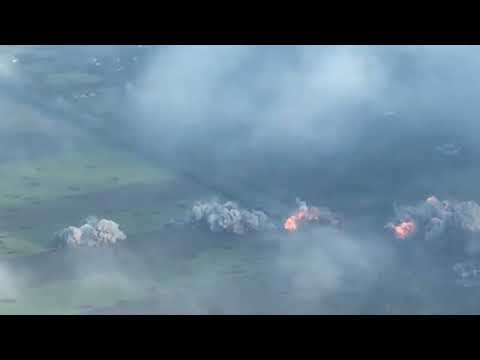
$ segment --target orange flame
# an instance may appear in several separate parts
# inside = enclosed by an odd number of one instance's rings
[[[401,223],[400,224],[393,227],[393,231],[396,238],[400,239],[404,239],[411,235],[414,232],[415,228],[415,223],[412,221],[405,221]]]
[[[287,219],[284,224],[284,229],[289,232],[293,232],[297,230],[300,222],[305,221],[309,221],[318,220],[319,218],[319,213],[317,209],[315,208],[311,208],[313,209],[301,210],[299,211]]]
[[[284,229],[289,232],[293,232],[297,230],[298,226],[297,224],[297,220],[295,216],[291,216],[285,221],[284,225]]]

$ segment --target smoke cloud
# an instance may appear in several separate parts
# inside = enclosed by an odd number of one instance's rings
[[[321,208],[313,206],[312,207],[308,207],[306,202],[301,200],[297,198],[296,201],[298,208],[297,212],[291,216],[285,221],[284,226],[285,230],[290,231],[296,231],[300,223],[304,221],[310,222],[313,221],[322,224],[326,225],[339,226],[340,222],[338,218],[328,208],[324,207]]]
[[[480,206],[476,203],[472,201],[457,202],[441,201],[432,195],[425,201],[413,206],[399,206],[395,208],[397,222],[386,225],[389,228],[395,228],[395,223],[407,221],[413,221],[415,228],[411,235],[416,237],[430,244],[441,244],[444,249],[447,246],[465,252],[465,256],[478,254],[480,250]]]
[[[211,306],[227,312],[381,312],[388,305],[398,312],[419,311],[445,312],[461,307],[458,297],[446,306],[448,281],[433,270],[452,272],[451,266],[438,266],[428,256],[415,263],[401,252],[390,253],[408,243],[425,247],[429,255],[438,249],[454,263],[480,254],[477,158],[480,154],[479,137],[480,48],[476,46],[164,46],[148,47],[149,55],[140,62],[133,59],[146,48],[105,47],[64,47],[61,59],[55,58],[63,69],[103,75],[108,79],[99,89],[84,88],[43,101],[72,112],[89,103],[102,104],[105,88],[123,103],[109,107],[106,122],[86,114],[65,126],[62,117],[19,115],[19,109],[7,94],[14,94],[5,85],[25,78],[20,75],[28,60],[20,52],[0,54],[0,77],[4,80],[3,115],[1,156],[33,158],[61,138],[60,152],[72,144],[96,150],[95,141],[85,142],[80,129],[87,121],[104,146],[129,145],[128,149],[159,167],[176,170],[190,182],[204,185],[219,197],[238,200],[238,204],[214,200],[196,203],[190,211],[191,222],[209,228],[210,234],[183,226],[173,236],[165,226],[161,235],[144,235],[142,224],[164,222],[141,214],[132,219],[136,233],[129,231],[129,238],[141,238],[126,244],[145,247],[138,253],[138,263],[146,263],[156,247],[159,254],[176,245],[178,251],[197,255],[198,249],[225,262],[216,265],[210,260],[196,262],[189,279],[200,285],[191,292],[187,290],[176,298],[192,298],[196,312],[208,312]],[[100,237],[96,224],[87,223],[79,227],[69,227],[59,234],[61,243],[85,247],[110,244],[122,238],[120,229],[110,223]],[[342,232],[319,226],[304,226],[299,232],[267,231],[282,226],[289,215],[308,214],[305,218],[331,225],[340,224],[336,212],[348,219]],[[476,201],[441,201],[435,198],[412,206],[398,206],[389,229],[405,240],[393,242],[382,230],[395,200],[408,205],[433,192],[443,199],[472,199]],[[220,237],[222,232],[244,236],[231,253],[217,256],[219,249],[198,239]],[[234,281],[226,275],[226,264],[253,243],[239,263],[246,264],[248,281],[237,274]],[[31,138],[17,132],[19,119],[33,119],[26,124],[37,133]],[[172,182],[170,194],[183,199],[186,185]],[[163,198],[158,203],[158,218],[164,219],[162,212],[171,210]],[[290,201],[298,195],[310,203],[298,202],[294,211]],[[79,274],[86,268],[77,250]],[[193,199],[211,195],[200,191]],[[274,240],[248,242],[250,238]],[[167,287],[164,277],[158,287]],[[100,251],[94,249],[101,264]],[[115,59],[125,52],[120,62]]]
[[[69,226],[56,234],[56,238],[60,245],[64,245],[72,247],[87,246],[92,247],[112,245],[127,238],[125,234],[120,229],[118,224],[113,221],[104,219],[99,220],[95,217],[89,217],[86,221],[86,223],[80,227]]]
[[[363,258],[383,253],[386,240],[378,233],[390,213],[392,202],[410,203],[430,192],[445,198],[477,199],[480,194],[472,179],[476,178],[475,160],[478,156],[478,83],[471,80],[479,77],[480,47],[470,46],[164,46],[156,49],[142,76],[138,78],[128,104],[124,122],[129,138],[161,164],[167,164],[203,179],[213,186],[230,191],[246,204],[267,209],[282,221],[290,214],[290,199],[299,196],[314,204],[321,204],[348,217],[347,229],[353,233],[342,249],[347,255],[349,247],[362,246],[370,235],[374,240],[364,249]],[[423,205],[410,215],[419,222],[412,233],[431,249],[437,246],[453,256],[446,248],[461,249],[458,258],[469,252],[475,242],[467,240],[476,235],[454,215],[446,215],[440,210],[423,209]],[[293,262],[293,252],[284,252],[282,261],[313,268],[327,262],[319,250],[313,257],[306,251]],[[389,286],[396,289],[412,280],[398,280],[405,269],[400,260],[398,268],[390,273]],[[475,211],[457,208],[454,212],[464,214],[459,218],[466,219]],[[284,271],[294,277],[295,266],[285,266]],[[337,264],[335,274],[344,272],[343,264]],[[332,286],[332,293],[339,292],[344,285]],[[398,215],[393,223],[409,220]],[[372,272],[385,270],[373,265]],[[422,267],[434,263],[424,259]],[[403,231],[413,228],[406,224]],[[289,239],[294,242],[299,233]]]
[[[238,235],[242,235],[253,231],[255,232],[273,229],[275,227],[267,215],[261,211],[253,210],[247,210],[239,207],[236,203],[229,201],[222,203],[217,200],[213,200],[206,202],[197,202],[192,208],[192,221],[206,224],[212,232],[230,232]]]
[[[474,116],[480,110],[474,98],[478,86],[468,79],[480,75],[475,61],[480,57],[479,47],[417,46],[163,46],[154,48],[142,74],[135,80],[135,88],[125,105],[123,121],[127,129],[126,136],[153,156],[223,187],[249,189],[265,196],[267,192],[283,202],[297,195],[338,208],[327,196],[337,197],[353,188],[377,192],[385,190],[374,185],[381,178],[397,191],[428,181],[429,176],[442,172],[442,161],[452,156],[438,156],[445,153],[457,153],[456,148],[446,146],[435,152],[437,144],[461,144],[461,157],[453,167],[464,169],[475,150],[477,123]]]

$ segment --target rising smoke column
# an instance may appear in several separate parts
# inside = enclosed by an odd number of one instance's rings
[[[105,219],[98,220],[96,217],[88,217],[85,224],[79,227],[70,226],[62,230],[56,234],[56,238],[60,243],[60,245],[65,245],[71,247],[89,246],[92,247],[113,245],[118,241],[124,240],[128,237],[120,229],[118,224],[113,221]]]
[[[449,244],[468,253],[476,252],[480,251],[480,205],[473,201],[458,202],[452,201],[441,201],[434,196],[431,196],[424,201],[413,206],[403,206],[395,208],[395,220],[387,224],[386,228],[390,229],[396,238],[400,239],[417,238],[426,242],[446,245]]]
[[[338,226],[340,222],[336,217],[329,209],[324,207],[320,208],[315,206],[309,207],[306,202],[301,200],[297,198],[296,201],[298,209],[294,214],[287,218],[287,219],[284,223],[284,229],[289,232],[293,232],[297,230],[299,226],[302,222],[316,222],[328,225]]]
[[[191,211],[192,221],[195,223],[205,223],[212,232],[228,232],[240,235],[254,231],[259,231],[272,229],[273,225],[267,215],[261,211],[253,210],[247,210],[239,207],[235,202],[229,201],[222,203],[216,200],[195,203]]]

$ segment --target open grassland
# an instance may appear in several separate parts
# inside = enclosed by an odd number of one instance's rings
[[[153,183],[171,180],[175,175],[164,169],[155,168],[137,159],[129,153],[116,152],[109,149],[97,149],[99,151],[58,154],[34,161],[18,161],[14,163],[0,164],[0,171],[3,175],[0,185],[0,193],[2,197],[0,209],[15,207],[29,206],[32,202],[59,199],[72,194],[85,194],[91,192],[105,190],[132,184],[145,183]]]
[[[75,279],[55,281],[17,290],[18,294],[13,297],[5,297],[0,300],[0,314],[72,314],[81,313],[94,308],[112,306],[129,301],[138,301],[144,299],[147,293],[148,284],[142,284],[141,278],[134,281],[128,279],[119,274],[111,273],[104,273]]]
[[[262,280],[257,276],[268,263],[265,252],[259,247],[253,253],[250,245],[245,246],[239,238],[222,239],[229,241],[235,241],[229,249],[222,246],[213,247],[204,241],[211,236],[208,232],[199,232],[197,238],[189,238],[188,233],[160,232],[142,238],[134,237],[132,241],[144,241],[137,246],[133,243],[113,249],[84,249],[43,254],[10,261],[9,266],[11,286],[0,284],[0,314],[58,314],[105,313],[147,311],[145,306],[154,306],[150,310],[161,313],[204,313],[209,311],[207,303],[211,302],[213,297],[223,295],[215,293],[217,286],[235,288],[235,283],[245,281],[257,282]],[[173,247],[185,253],[174,252]],[[196,248],[194,252],[184,250]]]
[[[186,205],[209,193],[200,186],[165,169],[154,167],[128,153],[110,150],[105,150],[92,153],[64,153],[33,161],[0,164],[0,171],[5,175],[0,185],[0,256],[28,255],[49,248],[52,244],[54,232],[69,225],[80,225],[86,216],[93,215],[115,219],[128,234],[133,234],[159,228],[172,219],[184,215]]]

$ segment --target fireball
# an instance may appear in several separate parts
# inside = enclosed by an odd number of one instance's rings
[[[289,232],[293,232],[297,230],[300,222],[305,221],[303,220],[309,221],[318,220],[319,218],[319,212],[316,208],[312,208],[312,209],[301,210],[296,213],[288,218],[285,222],[284,225],[284,229]]]
[[[297,222],[294,216],[291,216],[285,221],[284,226],[285,230],[289,232],[293,232],[297,230],[298,227]]]
[[[415,224],[412,220],[407,220],[393,227],[393,231],[394,235],[397,239],[405,239],[411,235],[412,235],[415,230]]]

